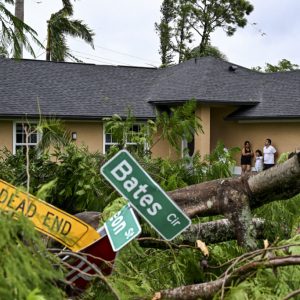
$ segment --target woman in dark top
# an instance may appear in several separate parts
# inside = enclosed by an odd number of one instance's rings
[[[244,147],[242,148],[241,163],[242,175],[246,172],[250,172],[251,170],[251,162],[253,154],[253,152],[251,148],[250,142],[249,141],[245,141],[244,143]]]

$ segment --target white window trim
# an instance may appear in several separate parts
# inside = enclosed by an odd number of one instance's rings
[[[21,145],[26,146],[26,144],[25,143],[21,143],[21,144],[16,142],[16,125],[20,123],[24,124],[26,123],[23,121],[21,120],[17,120],[13,122],[13,155],[17,154],[16,153],[16,147]],[[40,142],[42,137],[41,134],[42,133],[37,132],[37,142],[35,143],[28,143],[28,146],[35,146]],[[27,123],[29,124],[36,125],[39,123],[36,121],[30,121],[30,120],[26,122]]]
[[[103,154],[107,154],[106,153],[105,149],[106,145],[117,145],[117,143],[106,143],[106,125],[104,122],[103,127]],[[131,142],[126,142],[126,146],[129,145],[137,145],[137,143]],[[134,125],[140,125],[145,123],[142,122],[138,122],[136,123],[132,124]],[[145,143],[144,148],[146,150],[148,146],[147,147],[147,143]]]

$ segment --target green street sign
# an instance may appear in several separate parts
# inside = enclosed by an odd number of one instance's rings
[[[109,219],[104,225],[109,239],[113,249],[116,253],[128,243],[141,233],[141,228],[132,208],[131,209],[130,204],[127,204],[118,212]]]
[[[129,200],[132,205],[159,234],[166,240],[171,240],[178,235],[188,227],[190,226],[191,221],[183,212],[169,197],[159,186],[142,168],[134,158],[130,154],[127,150],[122,150],[102,166],[101,171],[102,175],[107,179],[122,196]]]

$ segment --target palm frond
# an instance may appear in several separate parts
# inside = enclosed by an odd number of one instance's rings
[[[5,7],[3,3],[0,2],[0,17],[1,33],[0,46],[7,48],[8,46],[12,46],[13,52],[17,58],[19,58],[22,50],[22,44],[34,57],[35,55],[33,49],[27,36],[28,35],[39,47],[44,48],[40,42],[37,37],[37,32],[29,26],[22,21],[16,17]],[[5,0],[6,3],[14,3],[10,0]]]
[[[71,54],[67,45],[66,38],[67,35],[77,38],[79,37],[89,44],[94,48],[93,41],[94,32],[85,24],[80,20],[70,20],[68,11],[63,8],[56,13],[52,14],[50,19],[48,22],[48,30],[49,34],[48,39],[48,43],[51,55],[51,60],[56,61],[64,61],[67,57],[74,59],[73,55]]]
[[[72,16],[73,14],[73,5],[72,5],[70,0],[62,0],[63,4],[63,10],[67,12],[69,16]]]

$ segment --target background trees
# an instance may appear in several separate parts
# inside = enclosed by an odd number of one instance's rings
[[[160,38],[160,52],[163,67],[166,63],[170,64],[175,53],[178,55],[178,62],[181,62],[189,57],[191,51],[190,46],[195,40],[199,47],[194,48],[194,53],[200,56],[204,54],[208,47],[211,47],[210,42],[210,35],[218,28],[222,28],[228,36],[233,35],[238,27],[244,27],[247,23],[246,16],[252,12],[253,7],[248,0],[227,0],[223,1],[217,0],[164,0],[161,7],[162,17],[160,23],[155,25]]]
[[[27,36],[28,35],[39,47],[44,48],[44,46],[38,41],[37,34],[33,29],[24,23],[24,0],[0,0],[0,56],[9,56],[11,51],[14,57],[21,58],[23,54],[23,46],[31,54],[35,56],[33,49]],[[80,20],[73,20],[69,18],[73,15],[73,6],[70,0],[62,0],[63,8],[51,16],[47,23],[47,37],[46,60],[64,61],[66,58],[76,59],[70,52],[67,45],[66,36],[78,37],[82,39],[93,47],[93,36],[94,34],[90,28]],[[15,16],[10,12],[4,4],[15,4]]]
[[[254,69],[254,70],[268,73],[279,72],[296,70],[299,69],[299,65],[293,63],[286,59],[283,59],[279,61],[277,65],[273,65],[269,63],[267,63],[266,62],[265,67],[260,67],[260,66],[252,68]]]
[[[66,58],[70,58],[74,59],[74,56],[71,54],[67,45],[66,36],[69,35],[73,37],[78,37],[82,39],[93,47],[93,36],[94,34],[90,28],[80,20],[73,20],[69,18],[73,15],[73,7],[70,0],[63,0],[63,8],[57,12],[51,15],[50,19],[47,22],[47,35],[46,56],[46,60],[59,61],[65,61]]]
[[[15,17],[16,17],[22,21],[23,23],[24,21],[24,0],[15,0]],[[21,49],[20,57],[24,56],[23,55],[23,47],[21,47]]]
[[[2,53],[12,53],[16,58],[20,58],[22,55],[22,47],[24,46],[27,51],[34,56],[35,56],[33,49],[30,43],[30,39],[35,43],[42,47],[40,42],[38,41],[37,34],[31,27],[27,25],[21,20],[12,14],[7,8],[4,4],[14,4],[14,0],[0,0],[0,48],[5,49]],[[26,35],[27,33],[30,38],[29,40]]]

